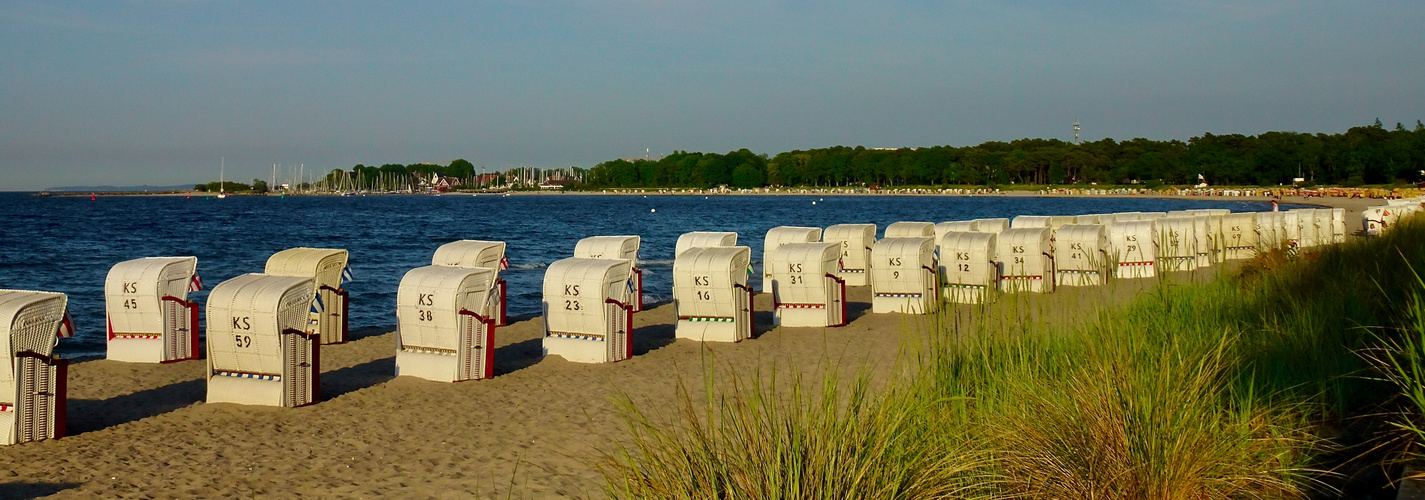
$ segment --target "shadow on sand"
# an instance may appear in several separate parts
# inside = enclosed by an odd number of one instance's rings
[[[79,486],[79,483],[55,483],[33,482],[22,482],[16,483],[0,484],[0,498],[9,499],[27,499],[43,497],[56,494],[62,491]]]
[[[675,340],[676,327],[672,324],[653,324],[635,328],[632,337],[633,356],[638,356],[672,344]]]
[[[198,379],[178,383],[103,400],[75,399],[68,400],[66,427],[66,434],[71,435],[100,430],[110,427],[166,413],[203,401],[206,394],[206,384],[204,380]],[[1,491],[0,498],[11,498]]]
[[[337,398],[348,393],[387,382],[395,377],[395,357],[391,356],[321,374],[321,399],[325,401]]]

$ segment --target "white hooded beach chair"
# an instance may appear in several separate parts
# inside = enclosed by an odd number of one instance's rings
[[[699,341],[738,342],[753,336],[753,294],[748,282],[751,249],[744,246],[691,248],[678,255],[673,268],[673,296],[677,318],[675,337]]]
[[[1189,217],[1158,218],[1158,259],[1161,270],[1165,272],[1184,271],[1192,271],[1198,267],[1197,263],[1196,236],[1194,218]]]
[[[687,249],[697,247],[710,247],[735,246],[737,243],[738,234],[734,232],[717,232],[695,231],[680,235],[676,243],[674,257]]]
[[[934,225],[934,236],[937,246],[938,246],[946,234],[952,232],[977,232],[978,223],[973,221],[951,221],[938,223]]]
[[[126,362],[165,363],[199,358],[199,308],[196,302],[187,300],[188,293],[199,289],[195,257],[150,257],[119,262],[110,269],[104,287],[107,330],[107,359]]]
[[[207,377],[207,401],[282,407],[299,407],[319,401],[320,351],[320,335],[308,330],[315,299],[312,278],[261,274],[245,274],[221,283],[213,288],[206,301],[208,370]]]
[[[1319,228],[1316,222],[1316,209],[1293,209],[1288,212],[1297,216],[1297,246],[1300,248],[1310,248],[1318,245]]]
[[[508,284],[499,274],[508,268],[508,264],[505,241],[459,240],[444,244],[437,248],[430,264],[435,265],[468,268],[487,269],[493,271],[495,287],[492,293],[493,297],[483,315],[494,320],[496,325],[502,326],[508,324],[507,304],[508,298]]]
[[[0,369],[0,446],[64,437],[65,433],[67,393],[67,362],[53,353],[59,337],[71,336],[74,329],[67,312],[67,295],[59,293],[11,290],[0,290],[0,350],[7,360]]]
[[[450,382],[493,378],[495,318],[487,317],[488,305],[496,299],[495,271],[488,268],[469,268],[433,265],[414,269],[406,273],[400,283],[397,296],[397,334],[396,375],[407,375],[435,381]]]
[[[773,324],[789,327],[831,327],[844,325],[847,320],[846,295],[845,282],[837,274],[837,262],[840,251],[838,243],[791,243],[782,245],[773,253],[770,265],[774,274],[773,300],[774,308]]]
[[[940,274],[943,281],[943,293],[945,298],[954,303],[974,304],[990,302],[999,283],[998,266],[996,260],[996,242],[997,234],[965,231],[950,231],[941,236],[939,247],[940,257],[938,261]]]
[[[828,227],[823,233],[822,242],[837,244],[840,249],[840,256],[837,274],[848,286],[865,286],[869,284],[868,275],[869,262],[871,249],[876,240],[876,226],[872,224],[841,224]],[[764,269],[771,260],[764,260]]]
[[[334,344],[345,343],[348,339],[349,294],[341,287],[348,275],[348,251],[340,249],[294,248],[275,253],[267,261],[264,274],[276,276],[302,277],[313,281],[316,306],[312,312],[314,322],[311,328],[323,344]]]
[[[1011,229],[1026,228],[1049,228],[1049,216],[1032,216],[1022,215],[1012,218],[1010,227]]]
[[[620,361],[632,357],[633,306],[630,285],[630,266],[626,260],[613,259],[567,258],[552,263],[546,271],[543,286],[544,337],[543,346],[545,355],[558,355],[569,361],[583,363],[606,363]]]
[[[638,260],[641,243],[641,237],[634,235],[623,235],[619,236],[594,236],[579,240],[576,244],[573,256],[579,258],[608,258],[626,260],[630,263],[633,311],[637,312],[643,310],[643,271],[639,266]]]
[[[1223,216],[1222,223],[1223,232],[1224,258],[1230,260],[1248,259],[1256,256],[1259,250],[1259,235],[1257,231],[1257,213],[1248,212],[1246,213],[1236,213]]]
[[[886,227],[883,238],[926,237],[934,237],[934,224],[929,222],[917,222],[903,221],[892,223]]]
[[[822,238],[822,229],[813,227],[778,226],[770,229],[767,233],[764,241],[762,291],[768,291],[772,289],[773,276],[766,264],[777,247],[783,244],[792,243],[819,242]]]
[[[997,242],[996,254],[1000,277],[999,288],[1000,292],[1024,292],[1049,293],[1054,291],[1055,275],[1053,253],[1053,246],[1048,228],[1012,228],[1000,233]]]
[[[1107,226],[1099,224],[1075,224],[1061,227],[1056,234],[1054,245],[1054,264],[1056,268],[1056,285],[1061,286],[1096,286],[1104,284],[1111,268],[1112,254]]]
[[[1146,278],[1156,276],[1156,267],[1158,256],[1158,232],[1157,221],[1134,221],[1116,222],[1109,226],[1110,244],[1114,252],[1113,265],[1116,278]]]
[[[1332,243],[1345,243],[1347,232],[1347,222],[1345,218],[1345,212],[1344,208],[1331,208],[1332,220]]]
[[[976,222],[975,230],[980,232],[995,233],[999,233],[1010,228],[1011,219],[1005,218],[987,218],[985,219],[976,219],[971,222]]]
[[[873,247],[871,272],[873,313],[894,313],[929,314],[938,310],[939,299],[937,263],[934,255],[936,246],[932,238],[928,237],[884,238]]]

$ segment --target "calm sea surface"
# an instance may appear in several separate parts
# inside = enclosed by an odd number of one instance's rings
[[[509,283],[510,315],[538,314],[544,268],[553,261],[570,256],[577,239],[598,235],[640,235],[647,302],[665,301],[670,297],[673,250],[678,235],[690,231],[736,231],[740,244],[751,247],[758,270],[766,230],[783,225],[824,227],[840,223],[876,223],[880,229],[895,221],[943,221],[1023,215],[1070,215],[1132,211],[1163,211],[1202,208],[1227,208],[1236,211],[1270,211],[1268,203],[1197,200],[963,197],[795,196],[512,196],[232,197],[221,200],[205,197],[113,197],[92,201],[87,197],[33,197],[18,193],[0,193],[0,288],[66,292],[78,334],[61,342],[58,351],[68,356],[103,354],[105,338],[103,283],[111,266],[127,259],[156,256],[196,256],[206,289],[240,274],[262,271],[267,257],[283,249],[300,246],[348,249],[356,280],[345,285],[351,294],[351,327],[393,327],[397,285],[407,270],[429,264],[435,248],[451,240],[470,239],[506,241],[510,269],[501,274]],[[202,303],[207,291],[188,295]]]

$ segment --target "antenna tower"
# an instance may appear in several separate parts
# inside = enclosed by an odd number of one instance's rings
[[[1076,120],[1073,125],[1074,137],[1074,142],[1076,145],[1080,144],[1080,123]]]

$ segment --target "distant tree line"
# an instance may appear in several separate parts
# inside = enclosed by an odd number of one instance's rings
[[[743,149],[725,154],[678,151],[658,160],[614,160],[600,163],[589,172],[586,183],[590,187],[729,187],[796,186],[992,184],[1198,184],[1201,180],[1213,185],[1287,185],[1300,176],[1311,184],[1358,185],[1420,182],[1425,168],[1425,127],[1419,120],[1411,131],[1400,124],[1389,130],[1377,120],[1374,125],[1355,127],[1341,134],[1270,132],[1255,136],[1204,134],[1186,141],[1158,141],[1140,138],[1119,142],[1110,138],[1078,145],[1055,139],[1024,139],[1007,142],[991,141],[976,146],[873,149],[846,146],[784,152],[770,158]]]
[[[356,165],[349,170],[333,169],[316,183],[318,188],[343,190],[352,189],[412,189],[430,184],[431,180],[439,178],[452,179],[454,184],[465,188],[499,186],[536,189],[538,184],[550,179],[564,180],[572,183],[584,177],[587,170],[575,167],[547,169],[549,168],[516,167],[501,171],[483,172],[477,176],[474,164],[464,159],[457,159],[446,165],[418,163],[404,165],[394,163],[378,166]]]
[[[737,187],[761,187],[768,183],[769,160],[763,155],[757,155],[744,148],[727,154],[704,153],[677,151],[658,160],[615,160],[602,163],[590,170],[586,183],[592,187],[711,187],[722,185]]]
[[[472,178],[475,174],[475,166],[470,162],[464,159],[453,160],[449,165],[442,165],[426,163],[418,163],[406,165],[398,164],[386,164],[379,166],[367,166],[363,164],[358,164],[348,171],[337,169],[328,174],[327,179],[334,180],[341,176],[348,176],[358,184],[369,184],[382,177],[391,178],[417,176],[429,178],[432,174],[441,176],[462,179]]]
[[[195,185],[195,191],[204,192],[224,192],[228,193],[241,192],[266,193],[269,190],[267,181],[255,179],[252,184],[246,184],[233,181],[215,182]]]
[[[431,189],[438,183],[451,188],[472,189],[499,187],[514,189],[538,189],[542,182],[556,181],[565,185],[576,185],[586,177],[588,170],[576,167],[554,168],[517,167],[504,170],[477,174],[474,165],[465,159],[457,159],[446,165],[427,163],[400,164],[392,163],[376,166],[357,164],[349,170],[335,168],[326,173],[298,174],[292,171],[285,171],[280,175],[274,172],[274,181],[255,179],[249,184],[232,181],[197,184],[194,190],[202,192],[250,192],[254,193],[285,192],[378,190],[383,191],[409,191]]]

